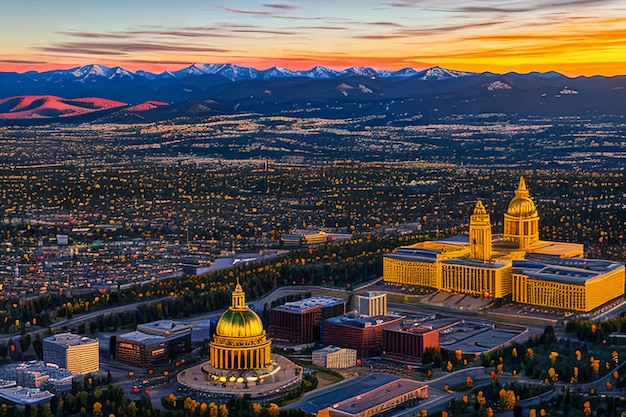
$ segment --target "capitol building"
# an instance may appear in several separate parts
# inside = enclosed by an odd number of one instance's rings
[[[238,281],[232,296],[232,304],[222,315],[217,324],[213,340],[209,345],[210,349],[210,364],[213,368],[223,370],[252,370],[266,368],[273,364],[270,355],[271,342],[267,337],[261,320],[257,314],[246,305],[245,294]]]
[[[238,280],[231,297],[231,304],[221,316],[216,326],[209,345],[210,358],[207,362],[187,368],[177,375],[177,379],[180,384],[194,391],[227,396],[248,395],[252,398],[264,398],[280,396],[288,389],[300,383],[302,376],[301,368],[285,357],[277,354],[271,354],[271,341],[267,336],[260,317],[246,304],[245,293]]]
[[[493,234],[490,216],[481,201],[477,201],[473,213],[470,217],[469,234],[435,241],[422,242],[397,249],[383,258],[383,272],[384,282],[428,287],[443,291],[467,294],[489,298],[501,298],[510,297],[514,302],[573,311],[588,312],[624,294],[625,278],[625,266],[617,262],[584,258],[584,246],[580,244],[542,240],[539,236],[539,215],[527,188],[525,180],[521,177],[518,186],[505,214],[503,235]]]

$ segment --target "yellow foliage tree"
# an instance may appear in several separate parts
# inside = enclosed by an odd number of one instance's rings
[[[552,351],[549,356],[549,359],[552,364],[554,364],[556,360],[559,355],[557,352],[553,351]]]
[[[269,416],[274,417],[278,416],[280,412],[279,409],[278,405],[274,403],[270,403],[267,409]]]
[[[93,414],[96,416],[101,416],[102,414],[102,404],[99,402],[95,402],[93,405]]]
[[[214,402],[210,402],[209,405],[209,417],[218,417],[219,413],[217,404]]]
[[[481,407],[485,405],[486,403],[486,399],[482,390],[478,392],[476,399],[477,404]]]

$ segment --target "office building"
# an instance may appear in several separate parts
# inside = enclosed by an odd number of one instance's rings
[[[312,354],[312,363],[315,365],[331,369],[341,369],[351,367],[356,365],[357,353],[355,349],[342,348],[334,346],[327,346],[327,347],[313,351]]]
[[[44,338],[43,345],[44,361],[47,363],[53,363],[75,374],[85,374],[99,371],[99,343],[97,339],[92,339],[88,337],[70,333],[62,333],[56,335]]]
[[[355,296],[355,308],[361,315],[376,316],[382,316],[387,315],[387,294],[382,292],[369,291],[363,294]]]
[[[168,362],[168,361],[191,351],[191,327],[185,324],[179,323],[169,320],[160,320],[160,321],[139,325],[136,331],[123,334],[117,337],[115,343],[115,359],[119,361],[145,367],[160,363]]]
[[[323,335],[323,342],[328,345],[331,345],[353,349],[357,350],[357,356],[361,358],[380,355],[383,350],[383,329],[389,327],[395,327],[401,322],[403,316],[392,315],[380,316],[365,316],[353,313],[328,319],[324,321]]]
[[[268,330],[269,334],[273,341],[294,344],[303,344],[312,343],[320,340],[321,331],[324,321],[329,318],[345,314],[347,303],[345,299],[323,296],[318,296],[284,304],[271,309],[270,314],[270,325]]]

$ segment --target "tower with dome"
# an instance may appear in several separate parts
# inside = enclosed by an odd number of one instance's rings
[[[453,292],[489,298],[508,298],[519,303],[575,311],[589,312],[624,294],[625,269],[623,264],[607,260],[585,259],[583,244],[542,240],[539,235],[539,225],[540,217],[526,184],[524,177],[520,177],[517,188],[504,216],[504,229],[502,234],[492,234],[490,216],[482,202],[478,201],[470,218],[469,235],[454,236],[440,240],[423,242],[397,249],[383,258],[383,277],[385,282],[394,284],[424,286],[447,292]]]

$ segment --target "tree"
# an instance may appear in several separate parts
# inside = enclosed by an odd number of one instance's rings
[[[209,417],[218,417],[219,413],[217,404],[214,402],[210,402],[209,405]]]
[[[500,408],[505,411],[513,410],[515,406],[516,402],[516,398],[515,394],[513,390],[505,390],[504,388],[499,391]]]
[[[267,409],[268,413],[270,417],[274,417],[278,416],[280,412],[279,409],[278,405],[274,403],[270,403]]]
[[[31,344],[31,338],[30,334],[26,333],[20,337],[20,344],[21,352],[23,353],[27,351]]]

